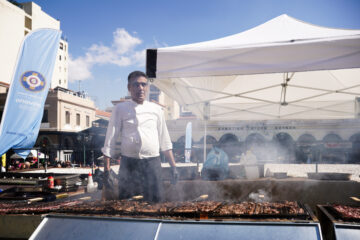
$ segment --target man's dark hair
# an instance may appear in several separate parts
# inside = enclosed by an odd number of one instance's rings
[[[134,80],[140,77],[145,77],[146,79],[148,78],[146,74],[144,72],[140,71],[135,71],[131,72],[128,76],[128,83],[129,83]]]

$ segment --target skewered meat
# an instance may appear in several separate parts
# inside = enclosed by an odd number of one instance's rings
[[[360,219],[360,207],[353,207],[342,205],[334,205],[333,207],[342,217],[346,219],[346,218],[355,219]]]
[[[160,213],[168,213],[179,204],[176,202],[163,202],[165,203],[161,203],[160,206]]]
[[[267,214],[280,214],[280,210],[276,207],[275,206],[273,203],[265,202],[266,203],[262,203],[262,213]]]
[[[63,201],[65,202],[60,202],[56,203],[52,202],[46,203],[33,203],[30,205],[26,203],[1,203],[0,206],[0,214],[39,214],[52,212],[57,210],[63,207],[70,206],[72,206],[80,203],[82,201]]]
[[[253,202],[229,202],[223,203],[215,201],[185,202],[175,202],[151,203],[143,201],[121,200],[115,201],[94,201],[90,202],[80,201],[70,201],[42,203],[38,202],[29,204],[23,203],[0,203],[0,214],[37,214],[53,212],[87,214],[106,214],[113,215],[113,214],[122,215],[135,214],[157,216],[185,216],[188,214],[192,214],[201,218],[202,215],[216,217],[248,217],[255,216],[267,217],[267,216],[280,218],[283,217],[295,217],[306,214],[304,209],[295,202],[288,202],[290,201],[272,203],[268,202],[257,203]],[[360,208],[346,208],[346,206],[338,206],[336,210],[345,212],[346,216],[351,217],[360,217]]]
[[[80,202],[79,204],[68,206],[62,207],[56,212],[69,213],[78,213],[83,214],[87,213],[91,214],[100,213],[107,213],[111,211],[113,209],[110,209],[109,204],[110,203],[106,203],[99,201],[95,201],[91,202]]]
[[[297,203],[293,202],[286,201],[282,203],[272,203],[268,202],[258,203],[251,202],[233,203],[228,203],[221,206],[217,211],[217,215],[269,215],[278,214],[291,215],[304,214],[303,208],[299,207]]]
[[[113,201],[111,205],[111,209],[112,208],[114,212],[119,213],[135,213],[137,212],[136,209],[140,209],[146,205],[147,204],[146,202],[130,201],[125,200],[122,200],[118,201]]]
[[[212,212],[221,205],[221,202],[209,201],[200,201],[202,202],[198,202],[197,205],[198,211],[204,213],[208,213]]]
[[[171,202],[166,202],[162,203],[158,203],[154,204],[147,203],[143,206],[136,209],[139,213],[148,214],[160,213],[161,214],[167,214],[171,211],[170,210],[177,206],[177,203]]]
[[[197,211],[197,203],[195,202],[182,202],[182,203],[178,205],[178,206],[173,209],[173,212],[176,213],[196,213]]]
[[[242,215],[247,214],[251,215],[254,214],[256,205],[256,203],[250,202],[243,202],[241,203],[228,203],[221,206],[218,210],[218,214],[221,215]]]

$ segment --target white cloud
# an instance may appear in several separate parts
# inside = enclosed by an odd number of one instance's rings
[[[142,42],[141,40],[137,38],[130,35],[125,29],[122,28],[118,29],[113,33],[114,39],[113,47],[116,49],[118,54],[123,54],[131,50],[137,45],[141,44]]]
[[[146,50],[144,49],[145,50],[134,52],[134,54],[132,56],[133,62],[137,64],[139,66],[144,66],[145,64],[146,54]]]
[[[142,43],[142,40],[130,34],[123,28],[117,28],[113,34],[113,40],[112,45],[108,46],[101,44],[94,44],[89,47],[84,55],[74,59],[70,57],[69,66],[69,81],[85,80],[92,77],[91,70],[94,65],[114,64],[121,67],[129,66],[134,64],[142,66],[145,64],[145,49],[138,51],[134,51],[135,48]]]
[[[90,69],[92,65],[87,61],[84,58],[80,57],[73,60],[71,56],[69,56],[69,79],[72,83],[74,81],[88,79],[92,77],[92,75]]]

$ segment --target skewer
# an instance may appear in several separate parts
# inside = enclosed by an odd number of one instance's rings
[[[351,199],[355,201],[360,202],[360,199],[356,197],[350,197]]]
[[[80,200],[89,200],[93,197],[89,196],[84,197],[78,199]]]
[[[202,201],[208,198],[208,195],[206,194],[204,194],[202,195],[192,201],[196,201],[194,202],[198,201]]]
[[[141,195],[137,195],[135,196],[130,197],[132,198],[127,199],[127,201],[134,201],[143,199],[143,196]]]

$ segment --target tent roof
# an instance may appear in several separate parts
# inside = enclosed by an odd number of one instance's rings
[[[147,50],[147,74],[154,79],[155,85],[199,116],[208,116],[213,119],[263,119],[286,118],[354,118],[355,97],[360,95],[360,30],[350,30],[326,28],[302,22],[286,15],[282,15],[244,32],[215,40],[179,46]]]
[[[214,40],[191,44],[157,49],[159,51],[163,51],[194,50],[223,49],[243,48],[257,46],[274,46],[285,43],[289,43],[309,41],[313,42],[318,41],[323,41],[324,37],[330,40],[342,39],[345,37],[359,37],[360,30],[337,29],[318,26],[301,21],[284,14],[283,14],[265,23],[243,32],[237,34]]]

